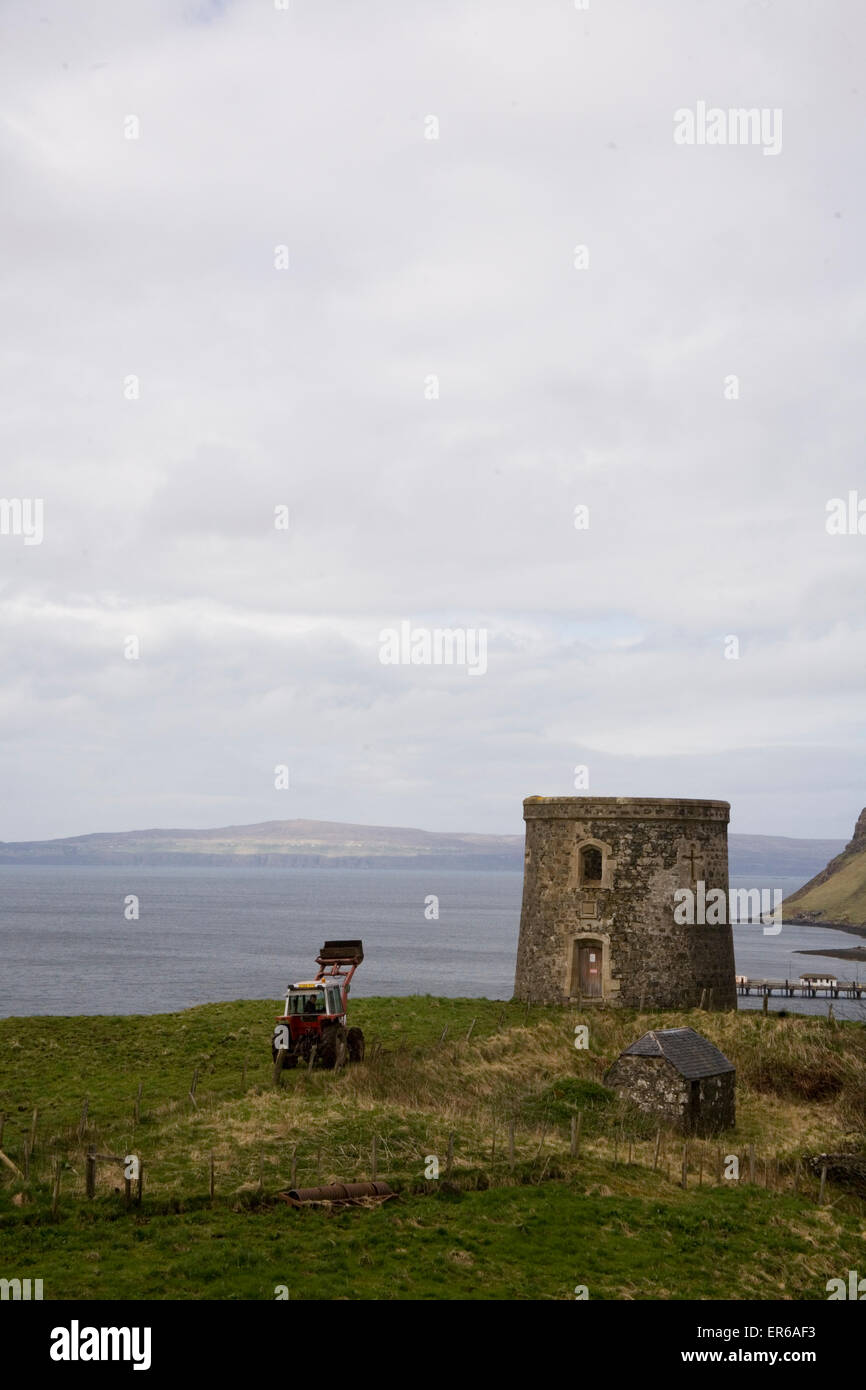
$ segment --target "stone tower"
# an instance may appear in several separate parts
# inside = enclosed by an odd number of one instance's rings
[[[731,807],[724,801],[608,797],[531,797],[524,801],[526,836],[523,898],[515,987],[516,997],[542,1003],[595,1002],[647,1008],[695,1007],[705,990],[705,1004],[715,1009],[737,1007],[732,930],[730,925],[679,924],[674,917],[676,890],[690,888],[700,902],[700,881],[708,894],[715,888],[728,892],[727,826]]]

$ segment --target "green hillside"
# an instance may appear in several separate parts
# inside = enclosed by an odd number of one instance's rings
[[[805,1016],[605,1011],[588,1015],[589,1049],[575,1049],[573,1011],[488,1001],[417,998],[356,1000],[351,1013],[368,1035],[368,1061],[335,1073],[300,1069],[273,1083],[269,1046],[275,1003],[243,1000],[158,1016],[0,1019],[0,1111],[5,1114],[0,1171],[0,1231],[5,1277],[42,1278],[45,1298],[271,1300],[281,1285],[296,1299],[573,1299],[576,1285],[587,1285],[591,1299],[826,1299],[826,1280],[864,1264],[864,1202],[854,1191],[829,1183],[821,1205],[815,1173],[797,1162],[805,1154],[861,1147],[866,1115],[866,1027]],[[621,1049],[648,1027],[696,1026],[726,1052],[738,1069],[738,1129],[716,1141],[690,1142],[683,1188],[683,1141],[621,1104],[601,1081]],[[370,1177],[374,1136],[380,1176],[397,1188],[400,1197],[375,1210],[294,1210],[275,1198],[295,1178],[298,1185]],[[140,1154],[145,1173],[142,1203],[125,1210],[121,1170],[100,1164],[94,1199],[85,1195],[85,1153]],[[739,1182],[719,1178],[718,1159],[732,1153],[741,1162]],[[571,1154],[571,1119],[580,1114],[578,1153]],[[56,1161],[61,1178],[56,1214],[50,1209]],[[425,1177],[430,1155],[441,1162],[438,1181]]]
[[[866,926],[866,809],[858,819],[852,840],[821,872],[785,900],[785,916],[790,920]]]

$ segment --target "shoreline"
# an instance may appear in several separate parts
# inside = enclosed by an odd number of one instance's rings
[[[866,945],[850,948],[840,948],[823,950],[800,950],[794,953],[810,956],[820,956],[846,960],[851,960],[866,963]]]
[[[782,926],[801,927],[836,930],[860,936],[866,938],[866,924],[862,925],[824,921],[818,922],[801,919],[783,919]]]

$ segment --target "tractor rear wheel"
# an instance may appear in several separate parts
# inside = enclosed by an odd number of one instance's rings
[[[365,1054],[365,1041],[363,1032],[360,1028],[355,1027],[348,1029],[347,1039],[348,1053],[350,1061],[355,1062],[363,1062]]]
[[[318,1058],[322,1066],[328,1069],[337,1069],[345,1064],[347,1057],[347,1035],[346,1030],[341,1024],[333,1024],[323,1028],[320,1037],[318,1051]]]

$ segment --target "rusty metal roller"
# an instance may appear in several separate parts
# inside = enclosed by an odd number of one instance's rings
[[[313,1201],[343,1201],[368,1196],[385,1196],[394,1195],[388,1183],[381,1181],[366,1181],[343,1184],[338,1182],[328,1185],[288,1190],[288,1199],[302,1202]]]

